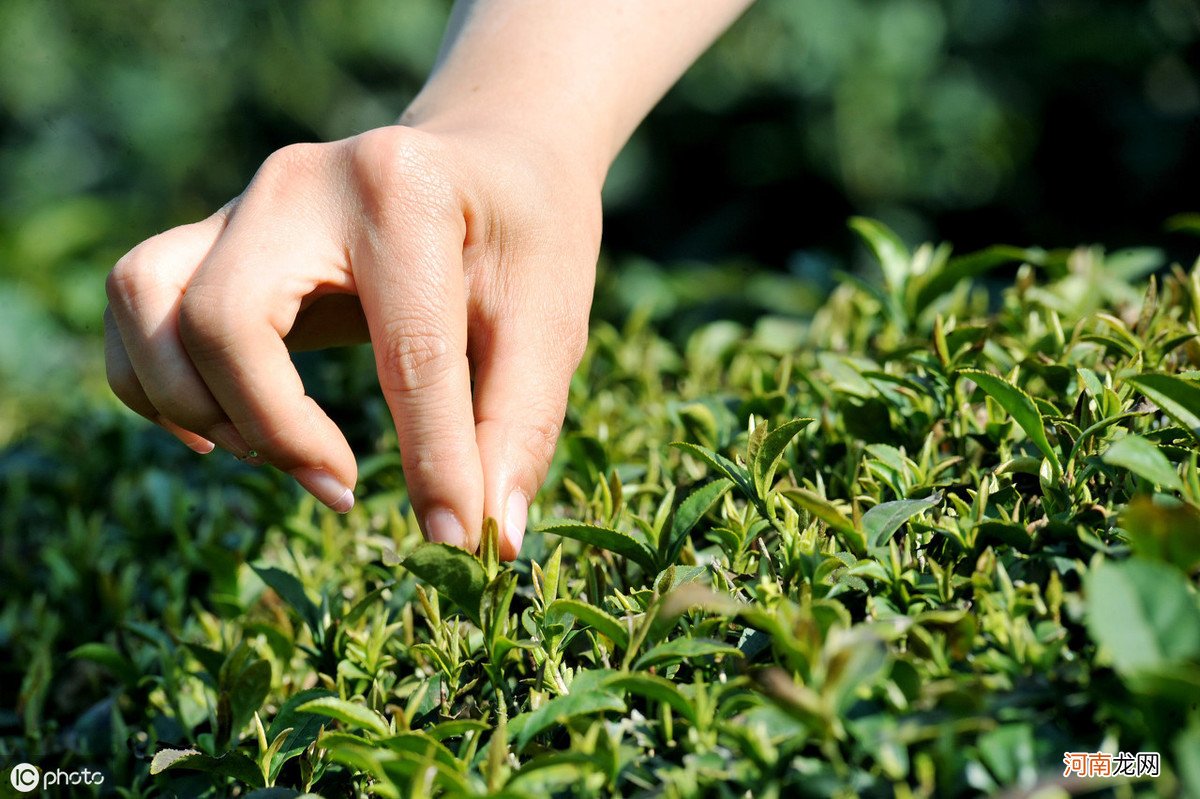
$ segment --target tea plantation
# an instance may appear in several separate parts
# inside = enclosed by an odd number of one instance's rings
[[[647,310],[616,326],[598,321],[574,383],[562,441],[518,563],[498,564],[490,529],[479,557],[423,542],[406,504],[399,458],[364,358],[328,364],[320,374],[348,397],[339,413],[365,429],[357,507],[342,518],[303,498],[277,474],[215,455],[200,459],[121,412],[91,413],[26,436],[0,459],[0,766],[103,770],[106,781],[91,792],[126,797],[468,797],[939,797],[981,795],[1200,796],[1200,371],[1200,271],[1164,263],[1156,250],[992,248],[962,256],[929,244],[912,251],[877,222],[852,222],[879,262],[878,280],[846,275],[812,317],[760,316],[750,324],[711,320],[672,340]],[[1109,776],[1063,775],[1066,753],[1109,753]],[[1120,753],[1158,755],[1135,768],[1123,768]]]

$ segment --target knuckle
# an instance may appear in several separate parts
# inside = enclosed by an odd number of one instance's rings
[[[369,131],[356,138],[351,157],[354,178],[361,191],[366,212],[373,216],[388,216],[398,208],[408,214],[421,213],[438,218],[450,215],[456,207],[456,190],[446,168],[446,160],[440,143],[435,136],[399,125]]]
[[[421,443],[411,443],[406,447],[402,446],[401,451],[404,473],[410,484],[416,483],[419,490],[424,490],[427,494],[429,489],[436,487],[445,475],[462,472],[462,456],[456,449],[444,446],[444,441],[442,447]]]
[[[271,153],[264,161],[259,171],[260,175],[269,179],[291,175],[300,170],[309,170],[318,157],[320,145],[311,143],[294,143],[281,148]]]
[[[150,266],[139,248],[135,248],[118,260],[106,279],[106,295],[112,304],[125,304],[138,295],[150,274]]]
[[[272,204],[283,204],[294,200],[298,183],[314,176],[320,171],[320,164],[324,145],[309,143],[298,143],[285,146],[267,156],[253,178],[245,194],[256,202],[264,202]]]
[[[406,326],[393,325],[383,335],[384,349],[380,359],[380,383],[384,391],[402,395],[428,388],[445,379],[451,372],[456,362],[456,356],[446,338],[432,331],[416,330]]]
[[[523,431],[520,443],[531,464],[535,464],[539,473],[545,469],[552,459],[556,450],[561,428],[561,414],[552,415],[544,415],[540,421],[527,424]]]

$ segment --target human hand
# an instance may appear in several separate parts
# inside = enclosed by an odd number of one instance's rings
[[[600,235],[600,180],[595,171],[539,142],[475,126],[420,128],[389,126],[329,144],[292,145],[270,156],[242,195],[207,220],[167,231],[140,244],[118,262],[107,280],[106,359],[112,389],[129,407],[166,428],[199,453],[221,446],[240,457],[286,470],[316,497],[339,512],[351,509],[357,472],[353,454],[340,430],[306,393],[287,350],[346,343],[370,333],[381,386],[395,421],[412,505],[428,538],[476,550],[485,514],[501,522],[501,557],[514,559],[521,545],[528,505],[545,477],[562,422],[570,378],[584,350]]]

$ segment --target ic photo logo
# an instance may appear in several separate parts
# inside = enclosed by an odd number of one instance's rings
[[[9,779],[13,788],[20,793],[31,793],[41,788],[49,788],[59,786],[99,785],[104,782],[104,774],[86,768],[75,771],[66,771],[58,769],[42,772],[38,767],[27,763],[19,763],[11,769]]]
[[[40,773],[36,766],[26,763],[21,763],[13,767],[10,774],[10,781],[13,788],[22,793],[28,793],[37,790],[40,783]]]

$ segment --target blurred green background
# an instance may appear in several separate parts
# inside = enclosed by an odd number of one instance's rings
[[[606,187],[606,263],[630,278],[601,285],[597,313],[622,313],[647,286],[640,263],[722,263],[722,270],[697,272],[716,297],[742,285],[741,309],[811,310],[852,248],[844,220],[851,214],[877,215],[910,239],[950,239],[964,250],[999,241],[1059,247],[1084,242],[1173,245],[1161,226],[1166,216],[1195,208],[1194,185],[1200,170],[1200,9],[1190,0],[1129,3],[1066,0],[761,0],[683,80],[641,128],[619,160]],[[105,273],[125,250],[156,231],[205,216],[241,190],[265,155],[290,141],[335,139],[393,120],[419,86],[435,54],[450,5],[444,0],[362,0],[291,2],[13,0],[0,6],[0,445],[78,396],[105,396],[98,343]],[[799,275],[788,293],[764,275]]]

